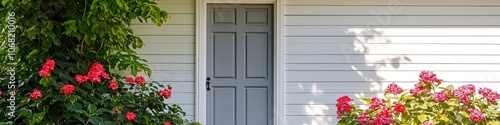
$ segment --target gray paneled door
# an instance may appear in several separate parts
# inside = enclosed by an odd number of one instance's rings
[[[209,4],[208,8],[207,19],[207,77],[211,78],[209,86],[210,90],[207,90],[207,125],[271,125],[273,120],[272,116],[273,90],[273,45],[273,28],[272,23],[273,15],[273,5],[247,5]]]

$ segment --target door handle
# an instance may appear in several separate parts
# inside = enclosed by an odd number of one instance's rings
[[[207,91],[208,91],[212,90],[210,88],[210,82],[211,78],[209,77],[207,77],[206,81]]]

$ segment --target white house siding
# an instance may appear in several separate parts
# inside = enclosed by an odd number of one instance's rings
[[[195,103],[195,67],[195,0],[160,0],[157,5],[162,9],[167,11],[171,15],[171,19],[166,22],[163,26],[158,27],[150,22],[142,25],[139,21],[134,21],[132,27],[136,35],[140,36],[145,43],[145,47],[136,51],[140,54],[141,58],[142,57],[149,61],[148,64],[153,71],[152,77],[148,80],[158,81],[166,85],[169,84],[173,86],[173,91],[172,98],[167,101],[170,103],[175,103],[180,105],[187,114],[187,119],[194,119]]]
[[[353,97],[368,97],[382,94],[388,83],[395,82],[407,88],[412,87],[417,80],[421,70],[432,70],[449,83],[458,85],[472,83],[478,86],[488,86],[500,91],[500,1],[495,0],[352,0],[285,0],[285,65],[286,69],[285,98],[285,125],[332,125],[337,123],[335,102],[339,96],[346,95]]]

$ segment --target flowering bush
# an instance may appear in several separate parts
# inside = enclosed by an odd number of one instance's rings
[[[340,125],[386,125],[393,124],[416,125],[446,125],[450,124],[455,125],[461,124],[490,125],[500,125],[500,114],[498,102],[500,95],[499,93],[489,88],[481,88],[477,89],[472,83],[455,88],[452,84],[445,87],[440,87],[443,80],[438,78],[432,71],[422,71],[418,82],[410,90],[404,90],[395,83],[391,83],[386,89],[384,98],[373,97],[361,99],[369,105],[367,109],[361,108],[352,103],[353,99],[347,96],[343,96],[337,99],[337,113]]]
[[[29,125],[128,125],[133,124],[156,125],[160,124],[169,125],[199,124],[184,119],[186,113],[177,105],[168,100],[172,95],[173,88],[163,83],[148,81],[139,72],[151,77],[152,70],[146,65],[146,60],[141,58],[135,50],[144,47],[143,41],[139,37],[135,36],[131,27],[132,20],[149,21],[158,26],[162,25],[169,17],[168,13],[162,10],[155,4],[155,0],[28,0],[2,0],[0,7],[3,13],[0,17],[1,23],[10,25],[0,25],[0,70],[0,124]],[[126,71],[129,75],[118,75]]]

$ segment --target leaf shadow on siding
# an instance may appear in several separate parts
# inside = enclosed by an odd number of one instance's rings
[[[331,31],[334,32],[344,32],[346,35],[340,38],[336,36],[331,39],[334,41],[328,41],[328,45],[333,45],[333,49],[340,49],[340,51],[335,51],[326,55],[322,62],[329,62],[321,65],[331,66],[323,69],[317,69],[321,72],[328,75],[321,75],[322,78],[331,74],[330,78],[316,80],[319,82],[305,83],[298,83],[301,92],[310,92],[311,95],[303,97],[313,97],[296,99],[297,103],[305,103],[301,114],[290,114],[293,115],[299,115],[297,119],[310,119],[297,124],[308,125],[327,125],[336,124],[338,121],[336,113],[336,99],[341,96],[346,95],[354,99],[356,104],[361,105],[365,104],[358,98],[378,96],[382,95],[386,85],[390,83],[389,79],[385,79],[383,75],[378,72],[383,71],[393,71],[400,68],[400,63],[410,63],[411,59],[403,54],[396,54],[397,52],[382,54],[372,54],[371,52],[376,49],[381,49],[376,47],[382,47],[392,43],[391,40],[385,37],[383,32],[372,28],[364,28],[366,29],[353,31],[346,29],[342,31]],[[298,118],[304,115],[309,118]],[[329,61],[332,57],[334,61]],[[290,106],[292,109],[294,106]]]

